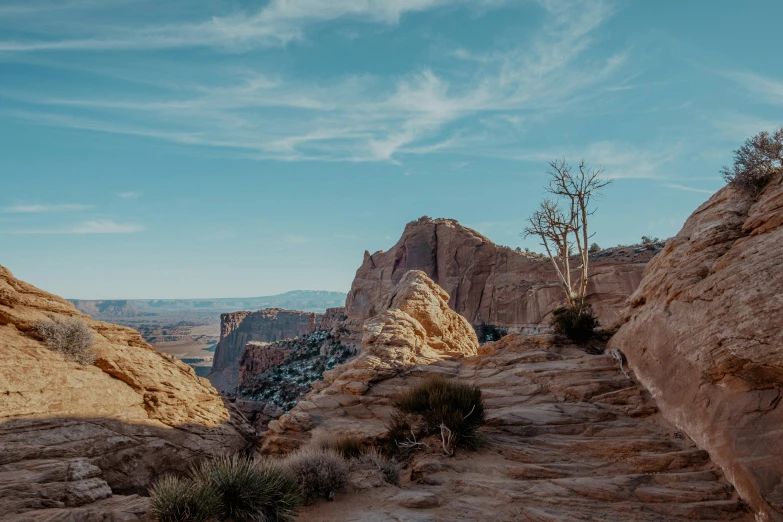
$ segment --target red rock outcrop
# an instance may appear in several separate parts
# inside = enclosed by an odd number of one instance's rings
[[[341,327],[347,318],[345,307],[326,308],[326,311],[321,317],[319,321],[318,328],[320,330],[325,330],[329,331]]]
[[[704,451],[662,419],[649,395],[632,379],[624,376],[616,360],[608,355],[590,355],[573,345],[557,345],[551,336],[526,337],[515,333],[477,349],[477,339],[468,322],[447,307],[448,295],[421,272],[408,272],[389,297],[390,308],[365,323],[364,350],[357,358],[326,373],[324,381],[288,414],[271,423],[263,448],[270,453],[287,452],[315,437],[358,437],[367,443],[376,443],[385,436],[394,394],[434,374],[477,385],[484,396],[487,425],[482,431],[486,445],[477,452],[460,451],[455,458],[445,458],[438,445],[429,441],[412,459],[399,488],[353,481],[356,493],[304,509],[299,517],[307,521],[358,520],[379,522],[393,520],[479,520],[552,522],[586,520],[660,522],[702,520],[719,521],[752,520],[742,501]]]
[[[77,311],[69,302],[16,279],[8,270],[0,265],[0,512],[14,520],[66,520],[75,522],[99,520],[142,520],[147,502],[137,497],[115,497],[111,492],[129,493],[144,492],[153,478],[166,471],[183,470],[195,459],[242,450],[252,443],[253,433],[246,420],[203,379],[196,376],[190,367],[150,347],[135,330],[93,320]],[[50,316],[81,317],[94,333],[97,362],[86,366],[67,360],[44,345],[34,326]]]
[[[379,409],[374,413],[361,404],[371,404],[363,399],[373,383],[393,377],[413,365],[433,363],[440,360],[475,355],[478,347],[475,331],[465,319],[448,307],[448,294],[421,271],[408,271],[383,300],[390,306],[365,323],[362,341],[363,350],[357,357],[324,373],[324,381],[313,383],[313,390],[288,413],[269,423],[269,431],[264,443],[264,452],[279,453],[289,451],[310,438],[309,431],[314,428],[327,433],[334,429],[345,428],[345,415],[311,417],[308,412],[316,410],[323,401],[331,405],[354,405],[354,414],[362,420],[353,423],[351,430],[364,437],[374,439],[385,432],[384,421],[389,404],[373,405]]]
[[[550,312],[563,301],[563,295],[550,261],[495,244],[484,236],[449,219],[433,219],[424,217],[407,225],[399,241],[387,252],[365,253],[363,265],[358,269],[346,302],[346,312],[349,317],[349,326],[358,331],[365,320],[387,306],[382,300],[409,270],[422,270],[450,295],[449,305],[475,325],[483,323],[506,327],[516,331],[536,331],[547,325]],[[655,250],[629,247],[606,255],[592,256],[588,294],[601,323],[607,325],[614,322],[625,300],[637,287],[647,262],[654,256]]]
[[[270,308],[254,312],[245,311],[221,314],[221,337],[216,349],[211,373],[208,377],[212,384],[218,389],[225,392],[232,392],[237,388],[239,371],[239,361],[248,342],[270,342],[297,337],[315,330],[318,319],[317,313]]]
[[[238,387],[240,387],[252,377],[261,373],[270,368],[279,364],[291,353],[291,349],[281,349],[276,343],[271,343],[249,342],[246,346],[239,363],[239,368]]]
[[[742,495],[756,509],[758,521],[783,520],[783,409],[779,404],[783,395],[783,271],[783,179],[776,179],[755,199],[727,187],[718,192],[692,214],[676,237],[669,240],[663,252],[649,264],[639,289],[629,298],[629,308],[623,313],[623,324],[610,345],[623,351],[641,382],[651,391],[664,415],[710,453]]]

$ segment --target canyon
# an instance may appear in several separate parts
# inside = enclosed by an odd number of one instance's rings
[[[546,259],[500,246],[452,220],[423,218],[408,224],[398,243],[387,252],[366,253],[343,307],[330,307],[325,313],[272,309],[224,314],[210,382],[173,357],[153,350],[134,330],[90,319],[66,301],[18,280],[0,266],[0,506],[12,521],[149,520],[146,488],[161,473],[182,471],[192,461],[221,454],[243,452],[274,459],[326,437],[351,437],[370,447],[386,445],[395,394],[436,375],[477,386],[485,400],[486,424],[481,430],[483,445],[476,451],[459,450],[455,456],[445,456],[438,437],[415,441],[398,486],[353,470],[348,493],[301,509],[300,521],[482,520],[578,521],[783,521],[783,454],[781,450],[783,370],[783,335],[780,323],[783,250],[783,180],[777,178],[756,196],[726,186],[697,209],[667,244],[620,247],[593,253],[588,293],[605,330],[586,348],[548,332],[549,315],[563,297]],[[96,363],[80,366],[45,347],[34,325],[51,315],[84,319],[95,336]],[[499,340],[480,343],[475,329],[485,324],[509,331]]]

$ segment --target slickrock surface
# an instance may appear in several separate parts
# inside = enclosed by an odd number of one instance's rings
[[[349,317],[349,327],[360,332],[362,321],[389,307],[382,299],[401,279],[408,270],[422,270],[449,294],[451,307],[475,325],[483,323],[506,327],[521,331],[548,326],[548,314],[563,301],[563,295],[550,261],[497,245],[482,235],[452,220],[423,217],[407,225],[399,241],[387,252],[366,253],[362,266],[358,269],[346,302],[346,312]],[[600,321],[605,325],[613,324],[625,300],[638,286],[646,264],[657,251],[653,246],[649,249],[628,247],[592,257],[588,292]]]
[[[271,308],[253,312],[246,311],[221,314],[221,336],[214,355],[212,371],[208,377],[213,386],[224,392],[233,392],[238,385],[239,362],[246,345],[250,341],[271,342],[298,337],[315,330],[318,318],[316,313]]]
[[[755,200],[725,187],[693,213],[677,236],[669,240],[664,251],[650,264],[623,317],[624,324],[610,344],[623,350],[642,384],[650,389],[664,415],[706,449],[756,511],[760,521],[783,521],[783,407],[779,406],[783,392],[783,241],[783,180],[777,179]]]
[[[607,355],[589,355],[572,345],[557,346],[550,336],[525,337],[514,334],[479,348],[479,356],[439,360],[427,365],[420,363],[388,379],[374,382],[365,394],[315,392],[296,414],[306,414],[316,433],[325,427],[333,435],[359,435],[368,422],[381,426],[388,415],[389,400],[394,392],[434,373],[477,384],[482,390],[487,408],[486,445],[477,452],[459,451],[455,458],[444,458],[436,444],[418,454],[406,471],[399,487],[357,485],[352,492],[338,496],[336,502],[320,502],[302,510],[298,520],[313,522],[338,520],[371,522],[412,521],[493,521],[572,522],[590,520],[619,522],[640,521],[739,520],[750,522],[753,518],[707,453],[663,420],[646,392],[633,380],[623,377],[616,360]]]
[[[184,469],[194,459],[244,449],[253,438],[248,422],[224,401],[205,379],[198,378],[190,367],[151,348],[135,330],[92,320],[74,309],[70,303],[14,278],[8,270],[0,265],[0,512],[5,516],[22,512],[15,520],[66,520],[76,522],[98,520],[137,520],[144,499],[111,497],[112,492],[144,492],[154,476],[166,471]],[[52,315],[82,317],[94,332],[97,360],[94,365],[81,366],[48,349],[35,332],[35,323]],[[54,509],[49,515],[27,511],[44,508]],[[116,517],[105,514],[116,510]]]
[[[385,432],[384,422],[388,415],[388,401],[377,404],[372,403],[372,394],[363,398],[374,382],[389,379],[415,364],[428,364],[442,359],[475,355],[479,345],[474,330],[464,318],[448,307],[448,294],[421,271],[409,271],[385,298],[390,308],[364,323],[363,351],[355,358],[324,373],[324,382],[313,384],[313,390],[288,413],[269,423],[269,431],[262,450],[269,453],[283,453],[291,450],[310,439],[309,429],[329,433],[336,430],[374,440]],[[346,417],[343,407],[352,413]]]

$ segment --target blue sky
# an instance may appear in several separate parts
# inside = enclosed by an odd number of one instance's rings
[[[747,136],[783,124],[783,74],[781,67],[783,1],[445,0],[272,0],[268,2],[186,0],[5,0],[0,9],[0,262],[21,278],[55,293],[78,298],[169,298],[267,295],[294,289],[347,290],[365,250],[389,249],[407,222],[424,215],[455,218],[503,245],[537,248],[535,240],[518,237],[526,217],[541,200],[547,161],[560,157],[603,167],[616,182],[608,188],[592,225],[601,246],[638,241],[640,235],[672,236],[696,207],[722,185],[718,171]]]

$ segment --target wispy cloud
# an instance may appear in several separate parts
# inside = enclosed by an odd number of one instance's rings
[[[86,221],[69,227],[52,229],[33,229],[13,231],[12,234],[22,235],[33,234],[74,234],[78,235],[89,234],[127,234],[139,232],[145,229],[142,226],[134,224],[121,224],[111,220],[104,220],[102,221]]]
[[[132,27],[82,23],[78,26],[85,35],[78,37],[10,40],[0,41],[0,52],[23,52],[85,50],[98,51],[158,49],[193,47],[217,47],[231,51],[242,51],[259,47],[281,46],[304,37],[304,30],[311,25],[344,18],[387,25],[396,24],[405,13],[425,11],[444,6],[461,4],[473,7],[484,8],[505,3],[497,0],[384,0],[273,0],[256,12],[235,12],[222,15],[217,14],[205,20],[186,23],[171,23],[152,26]]]
[[[710,194],[710,195],[715,193],[715,190],[701,189],[683,185],[679,184],[669,183],[665,183],[661,186],[665,187],[683,191],[686,191],[699,193]]]
[[[70,204],[59,204],[55,205],[47,204],[32,204],[30,205],[21,205],[11,206],[3,208],[3,213],[36,213],[59,212],[77,211],[86,210],[92,208],[92,205]]]
[[[133,191],[129,191],[127,192],[122,192],[117,194],[117,196],[123,199],[136,199],[140,197],[141,193]]]
[[[746,88],[755,95],[761,95],[767,103],[778,105],[783,105],[783,79],[779,80],[764,76],[748,72],[740,72],[734,71],[725,73],[723,75],[733,80]]]
[[[576,64],[594,45],[598,28],[615,13],[611,4],[602,0],[580,0],[573,2],[542,0],[537,3],[547,15],[539,32],[516,48],[487,54],[469,51],[473,66],[453,68],[423,67],[391,79],[365,75],[347,75],[318,83],[286,78],[251,69],[219,69],[209,76],[218,83],[158,83],[155,96],[96,99],[55,97],[37,93],[0,92],[24,102],[29,108],[14,115],[43,124],[156,139],[176,143],[225,149],[239,157],[291,161],[401,162],[405,157],[465,151],[468,143],[477,154],[491,154],[491,147],[501,142],[508,126],[514,125],[514,132],[549,113],[564,113],[577,104],[588,104],[603,91],[595,87],[611,81],[629,59],[626,53],[593,56]],[[175,26],[132,32],[148,44],[153,33],[166,34],[164,41],[187,41],[197,45],[231,41],[236,44],[300,38],[307,24],[346,17],[384,24],[396,24],[403,14],[453,5],[445,0],[403,0],[396,2],[376,0],[304,0],[297,2],[274,0],[256,14],[214,19],[196,26]],[[471,6],[493,7],[504,2],[485,0]],[[165,76],[165,71],[145,72],[148,77]],[[183,39],[191,31],[199,35]],[[478,126],[468,120],[479,118]]]

